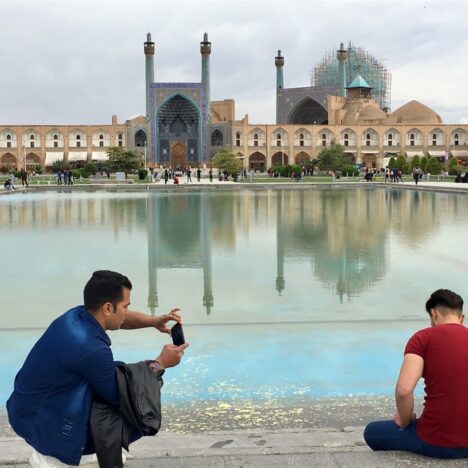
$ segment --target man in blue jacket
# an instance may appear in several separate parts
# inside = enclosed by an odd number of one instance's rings
[[[84,289],[84,305],[73,308],[55,320],[44,333],[31,350],[15,379],[14,390],[7,403],[8,416],[12,428],[36,450],[33,455],[41,461],[48,457],[69,465],[78,465],[83,454],[92,452],[92,443],[88,426],[93,391],[112,405],[118,405],[119,397],[110,339],[105,330],[130,329],[153,327],[164,333],[171,333],[167,325],[168,321],[182,322],[177,307],[166,315],[156,317],[129,311],[131,283],[127,277],[115,272],[103,270],[94,272]],[[171,344],[163,347],[160,356],[149,365],[157,370],[175,366],[179,363],[188,344],[177,346]]]

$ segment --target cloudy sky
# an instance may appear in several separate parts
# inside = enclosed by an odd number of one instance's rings
[[[468,123],[468,0],[450,1],[423,0],[387,1],[382,0],[364,1],[231,0],[139,1],[100,0],[10,1],[0,0],[0,55],[2,62],[0,77],[0,124],[83,124],[110,123],[112,114],[117,114],[120,122],[145,112],[143,43],[149,30],[156,44],[155,82],[201,81],[199,42],[206,30],[212,43],[211,68],[211,100],[235,99],[237,119],[247,114],[251,123],[273,123],[275,118],[275,76],[274,57],[279,48],[285,57],[285,87],[309,86],[311,71],[327,51],[336,50],[340,42],[361,46],[386,63],[392,74],[392,110],[414,98],[433,108],[448,123]]]

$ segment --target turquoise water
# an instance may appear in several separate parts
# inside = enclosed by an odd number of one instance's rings
[[[185,334],[191,345],[181,366],[166,372],[165,401],[254,399],[261,402],[273,398],[300,398],[348,395],[392,394],[406,340],[417,330],[429,324],[423,305],[429,293],[440,287],[452,288],[466,298],[468,262],[463,248],[468,230],[468,196],[366,188],[348,190],[312,189],[273,189],[197,192],[52,192],[0,196],[0,234],[3,270],[1,284],[2,308],[0,314],[0,406],[4,406],[12,387],[14,377],[35,340],[55,317],[81,302],[82,288],[94,269],[113,269],[128,275],[133,282],[132,307],[143,312],[161,314],[178,305],[186,321]],[[155,357],[169,338],[151,330],[111,332],[115,358],[129,362]]]

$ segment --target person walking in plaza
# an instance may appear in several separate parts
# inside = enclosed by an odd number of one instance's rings
[[[209,173],[209,181],[212,182],[213,182],[213,171],[211,167],[210,166]]]
[[[371,422],[365,429],[364,438],[369,447],[374,451],[401,450],[436,458],[468,458],[468,407],[466,399],[468,394],[468,330],[464,325],[463,300],[458,294],[446,289],[439,289],[431,294],[424,307],[430,318],[431,327],[416,332],[409,340],[405,348],[404,357],[395,391],[396,413],[393,420]],[[425,399],[424,408],[419,419],[414,412],[414,390],[421,377],[425,380]]]
[[[197,174],[197,181],[200,182],[201,180],[201,171],[200,167],[198,167],[196,172]]]
[[[109,437],[119,440],[123,433],[108,423],[107,433],[102,426],[104,420],[93,426],[94,400],[105,405],[113,420],[131,404],[127,401],[121,406],[123,396],[127,400],[134,395],[127,395],[118,378],[122,374],[115,369],[125,364],[114,362],[107,330],[153,328],[160,332],[171,334],[167,324],[172,322],[182,323],[178,308],[172,309],[167,315],[151,316],[129,310],[132,285],[127,277],[115,272],[102,270],[95,271],[83,290],[84,304],[73,308],[53,321],[33,347],[16,377],[13,391],[6,405],[10,424],[14,431],[34,448],[29,463],[34,467],[50,467],[78,465],[83,455],[94,453],[98,447],[97,442],[111,443]],[[136,364],[127,364],[151,382],[157,382],[158,387],[148,393],[158,392],[155,404],[159,404],[159,390],[164,370],[179,364],[188,344],[177,346],[170,344],[163,347],[158,357]],[[133,432],[128,437],[131,442],[141,437],[143,433]],[[117,445],[119,462],[114,466],[122,466],[121,448]],[[105,411],[98,414],[105,417]]]
[[[71,170],[68,170],[68,185],[72,185],[74,184],[73,179],[73,174]]]
[[[21,178],[22,186],[28,188],[28,175],[27,171],[23,168],[20,173]]]
[[[57,183],[58,185],[62,185],[62,174],[61,170],[59,170],[56,175],[57,179]]]
[[[167,185],[169,177],[169,172],[167,168],[165,168],[164,171],[164,180],[166,185]]]
[[[422,171],[418,165],[415,165],[414,169],[413,167],[412,175],[416,185],[417,185],[422,173]]]
[[[191,175],[191,168],[189,165],[189,168],[187,170],[187,182],[192,182]]]

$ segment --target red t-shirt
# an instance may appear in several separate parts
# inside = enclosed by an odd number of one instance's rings
[[[411,337],[405,349],[405,354],[409,353],[421,356],[424,360],[423,377],[425,381],[425,400],[423,412],[417,424],[417,434],[421,439],[430,444],[443,447],[462,448],[468,448],[468,328],[458,324],[443,324],[421,330]]]

